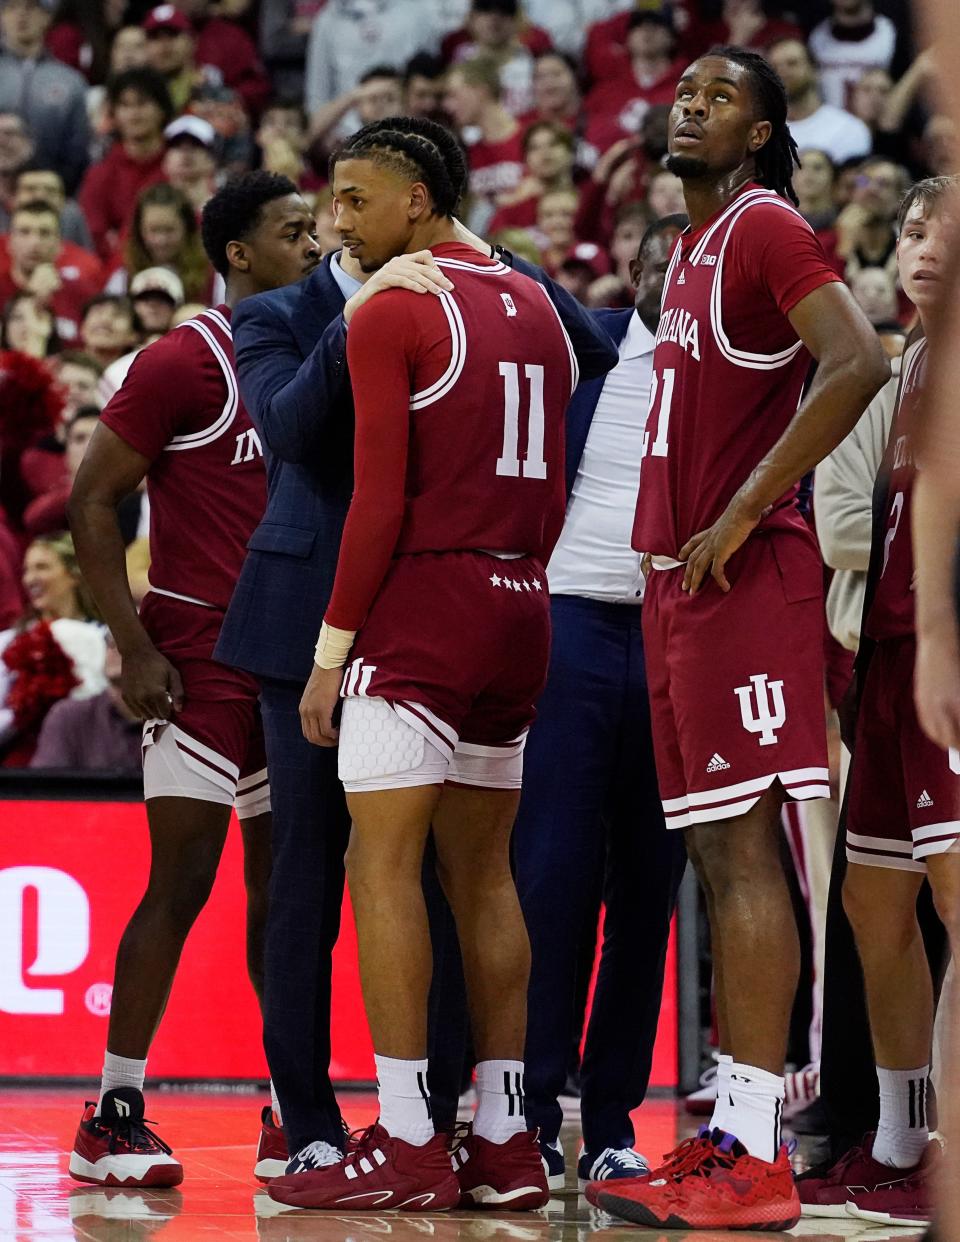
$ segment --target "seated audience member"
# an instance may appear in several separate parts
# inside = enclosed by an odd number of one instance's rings
[[[842,264],[836,260],[837,237],[835,225],[838,214],[835,199],[836,167],[826,152],[815,148],[800,151],[800,167],[795,169],[793,177],[794,186],[798,199],[798,209],[817,236],[827,255],[837,266],[838,272],[842,273]]]
[[[932,175],[954,175],[960,166],[960,146],[957,139],[957,128],[952,118],[944,114],[934,114],[927,121],[922,134],[921,147],[924,171]]]
[[[219,160],[222,176],[228,177],[246,170],[250,167],[255,156],[255,147],[250,122],[238,94],[228,86],[205,83],[194,90],[189,103],[189,113],[209,121],[217,135]]]
[[[59,340],[69,343],[77,341],[83,305],[102,288],[103,274],[99,262],[91,255],[61,240],[58,211],[45,202],[36,199],[16,206],[11,217],[10,231],[0,254],[0,303],[6,303],[15,292],[29,292],[55,316]]]
[[[137,202],[130,228],[123,250],[123,264],[116,267],[107,284],[107,292],[124,293],[137,273],[153,267],[167,267],[180,278],[186,298],[209,302],[213,284],[213,272],[202,247],[196,212],[182,192],[163,182],[145,189]]]
[[[52,361],[50,366],[65,402],[63,414],[65,420],[69,420],[81,406],[100,405],[97,394],[98,383],[103,373],[103,367],[93,357],[78,350],[62,350]]]
[[[465,143],[469,169],[468,187],[470,202],[468,225],[476,232],[483,233],[495,211],[496,199],[515,190],[523,178],[523,151],[521,126],[501,102],[501,86],[496,62],[488,57],[477,57],[454,66],[447,76],[443,104]]]
[[[544,268],[550,276],[555,276],[561,264],[575,245],[577,240],[574,228],[577,204],[577,192],[572,188],[547,192],[538,200],[536,224],[532,233],[541,250]]]
[[[864,122],[840,106],[823,101],[816,68],[805,43],[797,38],[776,42],[769,51],[770,62],[780,75],[786,88],[788,104],[788,121],[791,134],[800,149],[812,147],[825,151],[835,163],[869,154],[872,147],[872,133]]]
[[[88,252],[93,249],[92,241],[85,217],[77,202],[66,197],[62,176],[55,170],[32,158],[23,161],[9,179],[10,183],[10,194],[5,196],[0,185],[0,234],[9,230],[10,214],[13,206],[29,201],[43,201],[54,207],[60,216],[61,234],[65,243],[70,243]],[[0,130],[3,123],[0,117]]]
[[[850,276],[848,283],[854,298],[878,332],[888,332],[900,330],[897,288],[894,277],[883,267],[864,267]]]
[[[33,157],[33,141],[26,123],[18,111],[0,107],[0,231],[5,231],[9,222],[9,212],[13,202],[18,171]]]
[[[808,40],[810,51],[820,68],[820,81],[824,99],[836,107],[847,108],[853,89],[865,70],[879,67],[894,74],[898,50],[898,33],[893,20],[877,12],[873,0],[862,0],[855,4],[848,0],[830,0],[831,14],[812,29]]]
[[[37,538],[28,547],[23,560],[22,582],[29,606],[16,624],[0,635],[0,766],[26,767],[32,758],[43,719],[51,706],[62,699],[91,697],[104,689],[105,640],[103,627],[93,620],[94,614],[80,575],[70,534]]]
[[[444,65],[442,60],[427,52],[419,52],[407,62],[403,76],[403,115],[443,122],[442,108]]]
[[[236,21],[231,19],[229,5],[211,4],[209,0],[177,0],[177,8],[191,19],[196,38],[195,59],[198,64],[212,67],[219,71],[224,84],[239,95],[248,114],[255,119],[259,116],[271,93],[271,83],[261,61],[257,46],[250,34]]]
[[[646,204],[651,221],[658,220],[670,215],[685,214],[682,210],[684,203],[681,179],[665,168],[658,168],[651,173],[647,182]]]
[[[163,171],[166,182],[185,195],[198,217],[203,206],[216,190],[217,176],[216,132],[208,121],[188,114],[177,118],[165,128],[166,150],[163,162]]]
[[[20,567],[21,556],[19,543],[0,512],[0,632],[12,627],[23,611],[24,601],[21,582]]]
[[[62,475],[63,445],[58,439],[62,424],[63,398],[48,364],[25,351],[7,350],[0,355],[0,521],[15,534],[21,533],[23,511],[32,498],[58,483]]]
[[[648,179],[661,167],[667,152],[667,131],[670,109],[666,104],[657,104],[649,108],[644,116],[639,134],[614,142],[598,160],[589,178],[580,185],[580,199],[576,227],[578,237],[607,246],[612,231],[616,212],[627,202],[645,200]]]
[[[598,151],[584,138],[585,119],[583,115],[578,66],[572,59],[563,53],[554,50],[543,53],[536,57],[533,68],[533,109],[518,119],[525,128],[539,121],[550,121],[568,128],[575,137],[574,165],[578,174],[589,172],[597,163]]]
[[[441,46],[441,54],[447,63],[455,65],[479,56],[491,58],[498,66],[502,91],[502,103],[512,115],[519,116],[529,111],[533,105],[533,57],[551,48],[551,39],[544,29],[521,23],[519,0],[472,0],[464,28],[446,36]]]
[[[99,420],[100,408],[96,404],[80,407],[66,422],[62,474],[59,482],[31,501],[24,510],[23,521],[24,531],[31,536],[38,536],[67,529],[66,506],[72,485],[87,445]]]
[[[896,222],[898,206],[911,182],[907,170],[886,160],[872,159],[863,163],[856,178],[852,201],[837,217],[838,254],[845,262],[845,277],[848,281],[856,271],[868,266],[884,267],[895,279],[897,270],[896,248],[897,236]]]
[[[609,275],[609,263],[603,251],[593,242],[581,242],[573,245],[556,270],[556,281],[584,305],[590,304],[590,290],[604,282]],[[608,289],[599,294],[600,299],[597,305],[607,305],[607,298],[612,291]]]
[[[148,67],[146,35],[140,25],[123,26],[115,36],[110,48],[109,73],[106,81],[129,70]],[[106,83],[93,86],[88,90],[87,99],[88,112],[94,132],[94,147],[99,150],[109,141],[112,126],[107,87]]]
[[[105,406],[122,384],[137,354],[143,348],[176,326],[177,311],[184,305],[184,292],[182,283],[177,275],[167,267],[154,267],[138,272],[131,282],[129,295],[134,309],[139,340],[134,348],[106,367],[98,385],[97,394],[100,407]]]
[[[574,137],[566,127],[550,122],[535,122],[524,133],[522,143],[525,161],[525,177],[514,191],[499,198],[497,212],[488,226],[490,233],[509,228],[529,228],[536,223],[538,203],[543,194],[557,190],[570,190],[574,189],[572,174],[574,154]]]
[[[46,49],[60,61],[82,74],[91,85],[104,83],[110,71],[110,58],[111,46],[122,25],[127,5],[123,0],[102,0],[92,3],[87,0],[59,0],[52,25],[46,35]]]
[[[325,0],[261,0],[259,8],[258,46],[275,91],[287,99],[302,99],[304,91],[304,79],[307,42],[314,19],[324,6]]]
[[[164,81],[172,102],[174,114],[184,112],[195,88],[203,83],[223,84],[223,77],[219,69],[198,61],[194,28],[189,18],[172,4],[161,4],[150,10],[143,24],[147,42],[147,63]]]
[[[83,350],[105,367],[134,348],[138,341],[135,316],[131,302],[123,295],[101,294],[90,301],[85,308],[80,328],[80,338]]]
[[[36,295],[25,291],[18,291],[5,303],[0,324],[0,348],[11,350],[39,359],[55,356],[60,348],[54,315]]]
[[[162,179],[165,148],[163,130],[173,116],[173,107],[163,78],[151,69],[132,69],[111,78],[108,85],[111,121],[116,137],[104,158],[90,168],[77,196],[87,219],[98,255],[107,263],[113,259],[124,237],[139,195],[143,189]]]
[[[51,20],[51,5],[43,0],[6,0],[0,7],[0,114],[14,109],[21,114],[33,140],[33,155],[63,174],[68,192],[73,193],[87,165],[90,131],[85,97],[87,84],[82,76],[45,51],[44,42]]]
[[[287,176],[302,190],[307,191],[320,189],[321,181],[307,158],[309,142],[309,122],[305,111],[300,103],[294,100],[276,99],[267,104],[262,114],[255,136],[255,142],[259,157],[259,165],[263,170]]]
[[[311,155],[316,166],[324,163],[332,150],[344,137],[366,124],[400,114],[403,106],[403,80],[400,71],[389,64],[374,65],[364,72],[355,86],[315,109],[310,119]]]
[[[602,153],[620,139],[640,132],[645,115],[652,105],[672,105],[678,79],[687,63],[676,58],[676,35],[671,18],[664,9],[640,9],[630,15],[626,43],[627,59],[617,73],[597,83],[583,101],[587,118],[586,139]]]
[[[884,68],[869,68],[860,76],[850,94],[849,112],[867,126],[874,138],[880,130],[886,117],[894,85],[889,73]]]
[[[104,670],[108,688],[93,697],[78,700],[67,699],[53,704],[43,721],[30,767],[68,769],[76,771],[105,771],[135,775],[141,772],[142,722],[130,712],[123,700],[120,688],[121,659],[112,639],[107,637]]]

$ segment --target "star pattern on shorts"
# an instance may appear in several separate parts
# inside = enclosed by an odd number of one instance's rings
[[[497,575],[493,574],[489,580],[494,587],[500,587],[503,580]]]
[[[516,580],[500,576],[495,573],[488,579],[495,588],[501,588],[518,593],[535,591],[540,593],[543,589],[539,580],[535,579],[531,581],[525,580]]]

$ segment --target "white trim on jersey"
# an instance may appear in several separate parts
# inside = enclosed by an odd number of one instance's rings
[[[554,314],[560,327],[567,347],[571,368],[571,395],[576,388],[579,381],[579,368],[576,356],[570,338],[557,309],[545,287],[534,280],[536,287],[540,289]]]
[[[719,228],[727,221],[731,214],[752,202],[762,198],[771,198],[772,192],[763,188],[758,188],[747,192],[731,201],[710,227],[694,248],[689,257],[689,261],[694,265],[698,265],[706,248]]]
[[[215,610],[218,606],[194,597],[174,592],[150,584],[149,593],[160,595],[206,608]]]
[[[217,308],[211,307],[196,318],[206,317],[212,319],[214,322],[228,337],[232,342],[232,331],[230,323]]]
[[[201,315],[180,326],[197,331],[210,347],[224,375],[227,391],[227,399],[222,411],[215,422],[201,431],[172,437],[171,441],[165,447],[164,451],[182,451],[203,446],[219,438],[234,421],[239,404],[239,392],[233,368],[222,347],[207,325],[200,322]]]
[[[441,304],[447,319],[451,334],[451,359],[446,371],[426,389],[411,395],[409,406],[410,410],[417,410],[432,404],[446,395],[459,379],[465,363],[467,349],[465,328],[459,308],[449,293],[445,291],[438,291]]]
[[[434,260],[440,268],[447,267],[460,270],[465,270],[478,275],[500,275],[513,270],[506,265],[499,261],[492,265],[483,265],[473,264],[466,261],[445,258]]]

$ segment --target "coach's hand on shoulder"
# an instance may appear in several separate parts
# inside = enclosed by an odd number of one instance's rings
[[[728,560],[742,545],[758,523],[761,515],[754,516],[745,513],[735,498],[720,517],[712,526],[689,539],[678,554],[678,559],[686,564],[682,588],[692,596],[697,593],[707,575],[712,576],[723,591],[728,593],[730,585],[723,570]]]
[[[315,664],[299,705],[303,736],[312,744],[324,747],[337,746],[339,731],[333,724],[333,717],[338,704],[344,672],[343,668],[322,669]]]
[[[184,692],[181,678],[175,667],[151,644],[122,653],[121,682],[120,688],[124,702],[138,719],[169,719],[183,708]]]
[[[357,309],[377,293],[389,288],[402,288],[417,293],[435,293],[451,290],[454,286],[437,265],[432,254],[428,249],[413,253],[397,256],[391,259],[381,268],[346,302],[343,312],[344,320],[348,323]]]

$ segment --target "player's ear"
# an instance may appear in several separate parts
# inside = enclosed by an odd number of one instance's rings
[[[410,188],[410,205],[409,210],[411,219],[417,219],[430,209],[430,197],[426,186],[421,182],[414,182]]]
[[[640,256],[630,261],[629,268],[629,273],[631,284],[636,288],[641,278],[644,266],[643,260]]]
[[[749,150],[751,154],[756,154],[769,140],[772,133],[772,124],[768,121],[758,121],[752,126],[748,140]]]
[[[227,244],[226,251],[227,257],[231,266],[243,272],[248,272],[250,268],[250,260],[244,243],[239,241],[232,241]]]

